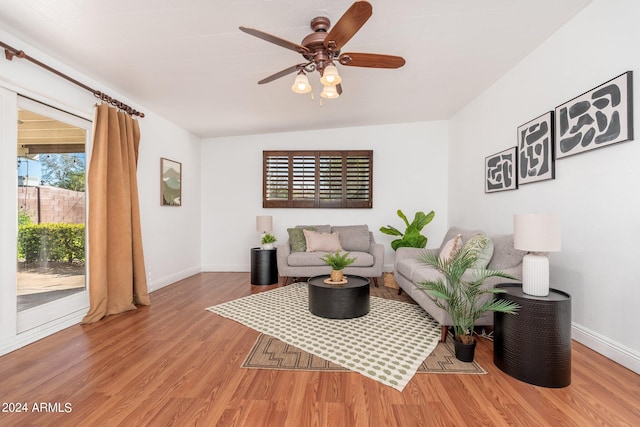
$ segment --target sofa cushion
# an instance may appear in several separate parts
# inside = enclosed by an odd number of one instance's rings
[[[302,229],[306,240],[307,252],[314,252],[318,251],[331,252],[342,251],[342,247],[341,247],[338,233],[322,233],[313,231],[306,229]]]
[[[395,271],[399,273],[409,280],[413,281],[414,272],[419,269],[428,267],[417,258],[404,258],[396,261],[395,266]]]
[[[374,265],[375,261],[373,255],[367,252],[355,251],[351,251],[353,252],[349,252],[349,256],[355,258],[355,262],[348,267],[369,267]]]
[[[318,252],[307,252],[303,253],[301,252],[291,253],[288,257],[288,265],[294,267],[328,266],[321,258],[331,252],[316,251]],[[360,252],[354,251],[349,253],[349,256],[355,258],[355,262],[349,266],[352,267],[369,267],[374,265],[374,259],[372,255],[366,252]]]
[[[307,247],[306,244],[306,239],[303,232],[303,229],[311,230],[312,232],[317,230],[313,227],[308,227],[304,228],[300,227],[293,228],[288,228],[287,230],[289,237],[291,252],[306,252]]]
[[[292,253],[288,256],[288,265],[297,267],[314,266],[326,266],[326,264],[321,258],[329,252],[296,252]]]
[[[426,281],[436,281],[439,279],[444,280],[444,275],[434,268],[429,266],[424,266],[415,270],[413,276],[413,282],[417,284]],[[419,285],[417,286],[422,289]]]
[[[331,232],[338,232],[341,246],[346,251],[360,251],[365,252],[369,250],[370,244],[370,237],[369,230],[367,225],[355,225],[353,226],[333,226]]]
[[[495,235],[491,236],[494,244],[494,254],[488,266],[491,269],[501,270],[517,266],[522,263],[522,259],[527,252],[515,249],[513,245],[513,234],[502,234],[500,235]]]

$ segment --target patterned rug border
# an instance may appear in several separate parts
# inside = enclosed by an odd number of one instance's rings
[[[436,347],[439,340],[440,326],[419,305],[371,296],[370,301],[370,311],[368,315],[352,319],[325,319],[311,314],[308,309],[308,291],[306,283],[295,283],[285,287],[269,290],[210,307],[207,310],[235,321],[263,333],[274,336],[289,344],[326,359],[401,391],[411,379],[420,365]]]
[[[348,369],[321,358],[264,333],[260,333],[254,344],[241,364],[241,368],[252,369],[317,372],[354,372]],[[451,335],[447,342],[438,344],[432,353],[419,366],[416,373],[421,374],[444,374],[485,375],[488,374],[481,365],[474,360],[470,363],[458,361],[455,357]],[[272,347],[273,343],[278,347],[285,347],[284,353],[290,358],[294,358],[296,362],[306,361],[306,366],[281,366],[285,358],[281,353],[269,353],[270,357],[265,355],[266,349]],[[268,357],[275,362],[271,365],[260,364],[258,359],[261,357]],[[291,352],[291,348],[296,349]]]

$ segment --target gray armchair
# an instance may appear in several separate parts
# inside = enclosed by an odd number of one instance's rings
[[[384,252],[383,245],[375,242],[373,235],[368,229],[368,225],[341,226],[316,225],[312,226],[296,226],[296,228],[311,228],[323,233],[332,233],[336,231],[339,235],[340,243],[344,251],[349,252],[351,257],[357,258],[355,262],[343,270],[346,275],[356,275],[373,279],[374,285],[378,287],[377,280],[382,274],[384,258]],[[305,252],[292,252],[291,244],[289,240],[282,244],[277,246],[277,259],[278,271],[284,285],[288,284],[290,279],[304,278],[330,273],[331,269],[321,258],[328,253],[323,251]]]

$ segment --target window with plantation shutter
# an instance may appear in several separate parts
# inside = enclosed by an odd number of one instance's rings
[[[372,208],[372,179],[373,153],[370,149],[360,151],[263,151],[264,174],[263,189],[263,207],[268,208]]]

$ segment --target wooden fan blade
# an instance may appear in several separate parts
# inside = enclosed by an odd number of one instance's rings
[[[298,64],[294,65],[276,73],[265,78],[259,81],[258,84],[265,84],[285,76],[296,71],[301,67],[308,65],[308,63],[301,63],[303,64]]]
[[[341,95],[343,91],[341,83],[337,85],[336,86],[336,90],[339,96],[340,95]]]
[[[347,43],[372,15],[372,5],[366,1],[356,1],[343,15],[338,21],[330,30],[323,42],[325,47],[334,51],[338,51]]]
[[[269,42],[277,45],[297,52],[303,54],[310,52],[306,47],[300,45],[272,35],[256,29],[240,26],[239,29],[244,32]]]
[[[379,68],[401,68],[405,63],[404,58],[397,56],[366,53],[342,53],[339,57],[340,64],[348,66]]]

